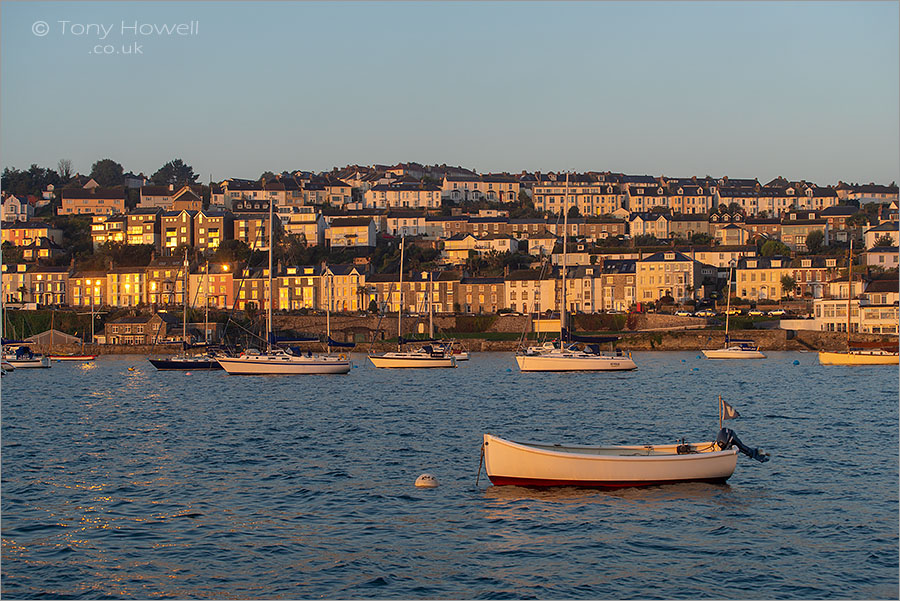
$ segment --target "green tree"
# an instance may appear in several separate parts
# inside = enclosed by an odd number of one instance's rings
[[[824,233],[820,230],[813,230],[807,235],[805,244],[809,252],[815,254],[822,248],[824,240]]]
[[[764,257],[769,257],[783,255],[790,255],[790,248],[783,243],[777,240],[768,240],[760,247],[760,255]]]
[[[893,238],[889,235],[883,235],[879,237],[874,241],[874,247],[884,247],[897,246]]]
[[[101,186],[105,187],[118,186],[123,184],[123,176],[124,170],[121,164],[109,158],[105,158],[98,161],[93,164],[91,169],[90,176]]]
[[[701,246],[707,246],[712,243],[713,239],[709,234],[699,232],[692,235],[690,241],[692,245]]]
[[[172,185],[178,187],[195,184],[198,176],[190,165],[184,163],[180,157],[166,163],[150,177],[151,181],[158,185]]]
[[[781,277],[781,283],[784,297],[793,296],[796,286],[796,279],[786,274]]]
[[[568,209],[568,217],[571,218],[577,218],[581,217],[581,214],[579,208],[574,205]]]
[[[847,218],[846,223],[848,226],[857,227],[867,227],[870,223],[870,217],[864,211],[860,211]]]

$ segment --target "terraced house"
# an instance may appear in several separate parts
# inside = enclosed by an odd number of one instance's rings
[[[62,190],[61,206],[58,211],[58,215],[108,215],[125,213],[125,200],[126,196],[124,187],[98,188],[68,188]]]

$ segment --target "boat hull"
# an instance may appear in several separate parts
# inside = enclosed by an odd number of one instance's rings
[[[587,356],[581,357],[577,356],[517,355],[516,360],[520,370],[524,372],[529,371],[630,371],[638,368],[630,357]]]
[[[456,358],[452,356],[431,356],[423,354],[420,356],[414,353],[388,353],[378,356],[369,356],[369,359],[375,368],[456,368]]]
[[[92,361],[96,359],[96,355],[50,355],[50,359],[54,361]]]
[[[269,358],[261,354],[260,356],[245,356],[233,358],[218,358],[219,365],[230,375],[287,375],[346,374],[352,369],[350,360],[337,357],[320,357],[278,356],[274,358]]]
[[[759,350],[750,350],[726,348],[720,349],[704,349],[702,352],[706,358],[713,359],[763,359],[767,357]]]
[[[220,370],[223,368],[216,359],[189,360],[167,359],[148,359],[157,370],[164,371],[169,370],[173,371],[178,370]]]
[[[818,354],[820,364],[825,365],[898,365],[900,356],[896,353],[879,351],[820,351]]]
[[[6,361],[16,369],[31,368],[47,368],[51,367],[51,363],[49,357],[44,356],[38,358],[17,360],[13,359],[7,359]]]
[[[676,445],[605,447],[539,445],[515,442],[485,434],[483,451],[488,477],[494,485],[548,486],[572,486],[606,488],[617,488],[689,482],[724,482],[734,473],[737,449],[717,450],[713,443],[701,443],[690,446],[697,452],[678,454]]]

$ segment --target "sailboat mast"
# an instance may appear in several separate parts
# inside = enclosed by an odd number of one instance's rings
[[[206,282],[204,288],[205,313],[204,334],[204,342],[209,345],[209,341],[208,316],[208,298],[209,276],[208,267],[209,269],[209,263],[207,259],[205,271],[206,271]]]
[[[184,270],[183,293],[183,345],[187,345],[187,313],[188,281],[188,269],[189,271],[188,254],[187,249],[185,249],[184,256],[184,263],[183,272]]]
[[[725,344],[728,344],[729,323],[730,317],[730,301],[731,283],[733,275],[734,268],[733,261],[730,267],[729,275],[726,288],[726,319],[725,340]]]
[[[272,284],[273,278],[273,211],[274,199],[270,199],[268,226],[268,295],[269,297],[267,317],[267,351],[272,352],[273,312],[273,288]]]
[[[400,250],[401,250],[399,273],[399,299],[398,322],[398,352],[402,350],[401,338],[401,332],[403,305],[403,288],[402,290],[403,274],[404,251],[405,245],[405,236],[401,236]]]
[[[848,294],[847,317],[847,348],[850,349],[851,345],[851,334],[850,330],[851,326],[852,289],[852,252],[853,248],[852,241],[852,235],[850,238],[850,243],[848,259]]]
[[[563,204],[564,218],[563,247],[562,284],[562,298],[560,315],[561,339],[564,331],[567,332],[567,296],[566,291],[567,251],[567,237],[568,233],[567,222],[569,191],[569,174],[567,171],[566,175],[565,192]]]
[[[330,344],[330,313],[332,301],[333,289],[333,274],[328,275],[328,301],[326,304],[326,339],[327,351],[331,353]]]
[[[434,338],[433,311],[433,305],[431,296],[433,283],[432,282],[432,273],[433,272],[429,271],[429,276],[428,289],[426,295],[427,300],[429,309],[429,339]]]

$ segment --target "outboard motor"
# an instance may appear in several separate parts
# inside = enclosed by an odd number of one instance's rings
[[[728,428],[722,428],[717,435],[716,442],[720,449],[725,450],[729,449],[734,445],[743,453],[749,457],[760,462],[765,462],[769,460],[769,455],[758,449],[752,449],[743,444],[732,430]]]

